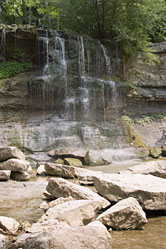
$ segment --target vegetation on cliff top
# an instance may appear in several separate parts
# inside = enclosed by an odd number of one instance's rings
[[[19,24],[33,24],[35,25],[58,29],[70,29],[77,32],[86,34],[99,39],[110,39],[115,42],[119,43],[125,54],[129,56],[134,53],[140,51],[147,51],[147,45],[151,42],[159,42],[166,39],[166,0],[97,0],[38,0],[34,1],[32,0],[0,0],[0,21],[7,24],[15,23]]]

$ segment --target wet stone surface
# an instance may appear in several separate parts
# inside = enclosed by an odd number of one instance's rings
[[[17,220],[18,221],[28,221],[31,223],[35,222],[41,216],[43,212],[37,208],[39,207],[39,206],[42,201],[43,193],[47,185],[47,178],[43,178],[39,177],[35,180],[34,180],[26,182],[20,182],[9,180],[11,181],[5,182],[0,182],[0,216],[6,216],[11,217]]]

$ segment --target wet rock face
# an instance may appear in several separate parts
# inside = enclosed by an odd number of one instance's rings
[[[85,147],[97,149],[103,149],[114,144],[125,143],[125,133],[119,118],[123,106],[117,93],[116,84],[112,79],[112,74],[116,74],[116,72],[121,72],[121,60],[116,60],[117,54],[121,57],[120,52],[110,46],[110,41],[98,41],[85,36],[80,36],[71,32],[62,32],[39,30],[33,28],[18,26],[0,27],[1,48],[3,56],[2,60],[11,60],[32,62],[34,66],[33,72],[26,72],[15,76],[9,79],[0,80],[0,122],[0,127],[2,131],[1,139],[4,143],[3,146],[10,145],[22,146],[32,150],[40,151],[38,150],[48,151],[53,148],[62,147]]]
[[[55,229],[50,232],[52,233],[47,232],[40,234],[33,238],[28,239],[25,244],[24,243],[23,249],[31,249],[36,248],[40,249],[45,248],[59,249],[64,248],[73,249],[73,246],[78,249],[84,248],[91,249],[97,248],[110,249],[112,248],[112,242],[111,237],[109,233],[103,225],[99,222],[93,222],[85,226],[72,228],[70,227],[63,227],[63,229],[53,228]]]
[[[165,42],[161,43],[156,43],[151,46],[152,53],[151,55],[154,60],[152,63],[147,63],[145,55],[141,55],[133,62],[126,66],[126,73],[125,77],[128,82],[132,82],[134,89],[130,96],[128,100],[128,108],[135,110],[135,114],[143,114],[150,113],[165,112],[166,100],[166,80],[165,82],[166,74],[165,70],[166,60],[166,43]]]

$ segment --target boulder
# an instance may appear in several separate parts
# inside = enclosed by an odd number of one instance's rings
[[[26,234],[22,234],[18,236],[15,242],[10,245],[8,249],[22,249],[23,245],[25,244],[26,240],[31,238],[35,236],[36,236],[36,234],[24,233]]]
[[[37,174],[40,175],[45,175],[46,173],[45,169],[45,165],[44,164],[40,165],[37,169]]]
[[[48,152],[48,156],[56,158],[61,158],[63,159],[67,157],[72,157],[77,158],[81,160],[83,163],[85,160],[85,156],[87,152],[87,151],[82,149],[66,148],[63,148],[59,149],[54,149]]]
[[[79,178],[82,181],[87,181],[92,182],[95,175],[101,174],[102,173],[98,171],[94,171],[82,168],[71,166],[63,165],[59,164],[47,163],[45,165],[45,170],[48,175],[58,176],[61,177],[71,179],[75,178]]]
[[[122,174],[131,174],[129,173],[138,174],[142,174],[149,175],[147,174],[153,175],[159,177],[166,178],[166,161],[164,160],[154,160],[156,161],[152,161],[144,162],[139,164],[128,168],[128,169],[120,171],[119,173]]]
[[[136,199],[132,197],[128,198],[120,201],[99,216],[98,216],[97,220],[101,222],[105,225],[110,227],[116,230],[126,230],[130,229],[131,230],[136,229],[140,229],[147,221],[145,212],[144,212]]]
[[[102,196],[111,201],[117,202],[122,199],[126,199],[128,197],[132,197],[136,198],[138,202],[139,202],[143,209],[152,210],[166,210],[166,180],[161,178],[150,175],[132,174],[103,174],[102,176],[94,177],[94,185],[98,193]]]
[[[98,249],[111,249],[112,247],[112,240],[110,235],[104,225],[103,225],[99,222],[95,221],[85,226],[78,227],[72,228],[74,227],[65,227],[61,229],[55,229],[50,232],[48,232],[42,233],[32,238],[26,240],[26,242],[23,247],[23,249],[32,249],[36,248],[41,249],[45,248],[58,249],[65,249],[63,248],[72,249]]]
[[[66,198],[60,197],[58,199],[51,201],[47,203],[46,201],[42,202],[40,206],[40,209],[47,210],[48,210],[48,209],[61,204],[67,202],[74,200],[73,199],[71,196]]]
[[[0,180],[9,180],[10,178],[11,171],[9,170],[0,170]]]
[[[54,163],[56,164],[60,164],[64,165],[64,160],[62,158],[58,158],[57,161],[56,159]]]
[[[110,162],[104,160],[103,156],[101,155],[101,151],[99,154],[99,151],[89,151],[86,153],[85,160],[85,164],[88,165],[93,166],[97,166],[104,165],[110,163]]]
[[[151,147],[149,153],[150,156],[154,158],[159,158],[159,157],[162,153],[162,149],[158,147]]]
[[[19,171],[27,171],[30,165],[30,162],[24,160],[16,159],[8,159],[8,160],[1,163],[0,164],[0,170],[4,170]]]
[[[86,200],[94,200],[99,202],[100,208],[104,208],[110,205],[109,201],[99,195],[88,188],[72,183],[64,179],[58,178],[51,178],[48,183],[47,188],[46,188],[49,193],[56,198],[63,197],[67,197],[71,196],[74,198],[72,199],[79,200],[81,199]]]
[[[67,202],[66,202],[48,209],[48,211],[39,219],[37,223],[33,223],[32,226],[27,228],[26,231],[32,233],[37,233],[45,231],[52,230],[54,226],[58,224],[59,223],[63,222],[69,225],[70,226],[80,226],[85,225],[96,218],[97,211],[99,210],[99,205],[98,201],[80,200],[75,200]]]
[[[12,158],[16,158],[21,160],[25,160],[25,156],[23,152],[16,147],[13,146],[13,147],[0,148],[0,161],[5,161]]]
[[[36,173],[32,170],[33,171],[19,171],[21,172],[13,171],[11,174],[11,179],[21,181],[26,181],[32,178],[36,177]]]
[[[62,165],[61,164],[47,163],[45,165],[45,172],[49,175],[57,176],[71,179],[75,178],[76,174],[75,169],[75,167]]]
[[[10,235],[16,235],[18,231],[20,225],[19,224],[15,219],[3,216],[0,216],[0,230],[4,233]]]
[[[82,167],[83,165],[81,161],[79,159],[75,158],[64,158],[64,164],[67,165],[78,167]]]

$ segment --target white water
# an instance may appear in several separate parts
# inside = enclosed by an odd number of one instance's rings
[[[103,52],[103,55],[105,59],[106,63],[107,74],[110,76],[111,74],[111,65],[110,58],[107,54],[106,48],[104,46],[100,41],[99,43]]]
[[[6,50],[5,52],[6,38],[6,32],[5,27],[2,31],[1,43],[2,53],[5,58],[5,54]]]
[[[80,87],[82,94],[81,92],[82,109],[84,120],[86,120],[90,119],[90,111],[89,113],[90,107],[90,99],[89,92],[87,84],[86,70],[85,63],[85,51],[83,38],[82,36],[78,38],[78,43],[79,53],[78,60],[79,70],[81,82],[81,87]]]

